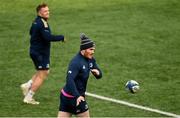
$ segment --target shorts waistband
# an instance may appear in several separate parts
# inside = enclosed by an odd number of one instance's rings
[[[61,88],[61,93],[66,97],[70,98],[74,98],[75,97],[67,93],[62,89]]]

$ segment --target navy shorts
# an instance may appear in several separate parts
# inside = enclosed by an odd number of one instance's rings
[[[76,115],[80,113],[82,113],[88,110],[88,106],[86,101],[81,101],[79,105],[77,106],[76,107],[76,102],[77,98],[69,98],[65,96],[61,93],[60,98],[60,102],[59,111],[61,111],[71,113]]]
[[[39,70],[48,70],[49,68],[50,61],[48,56],[42,55],[38,54],[40,55],[34,54],[30,54],[30,56],[34,64],[36,69]]]

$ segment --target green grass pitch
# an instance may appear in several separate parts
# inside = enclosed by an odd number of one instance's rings
[[[67,66],[73,56],[78,52],[80,41],[79,36],[80,32],[86,33],[91,39],[95,41],[97,46],[95,56],[104,74],[102,80],[96,80],[91,76],[89,80],[87,91],[92,93],[126,101],[137,104],[177,114],[180,114],[180,25],[180,0],[44,0],[49,6],[51,12],[49,22],[53,34],[64,34],[68,39],[67,43],[52,43],[51,54],[51,72],[44,84],[34,97],[42,103],[36,106],[23,104],[23,97],[21,92],[19,86],[30,78],[35,71],[32,63],[29,57],[29,29],[33,20],[36,16],[35,7],[43,0],[0,0],[0,89],[0,117],[57,117],[59,102],[59,89],[64,86]],[[91,97],[86,97],[90,107],[91,116],[96,117],[165,117],[165,115],[158,114],[129,107],[96,99]],[[125,83],[132,79],[140,83],[140,91],[136,94],[132,94],[127,92],[124,87]]]

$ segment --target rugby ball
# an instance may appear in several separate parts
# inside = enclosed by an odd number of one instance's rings
[[[134,80],[131,80],[127,81],[126,85],[125,83],[126,90],[130,91],[131,93],[135,93],[139,91],[140,87],[138,82]]]

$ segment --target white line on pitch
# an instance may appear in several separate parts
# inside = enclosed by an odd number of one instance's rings
[[[168,116],[175,117],[176,118],[180,118],[180,115],[179,115],[172,113],[163,111],[156,109],[149,108],[147,107],[134,104],[124,101],[115,99],[102,96],[94,94],[87,92],[86,91],[86,95],[89,96],[103,100],[104,100],[116,103],[122,104],[127,106],[136,108],[141,109],[148,111],[154,112]]]

